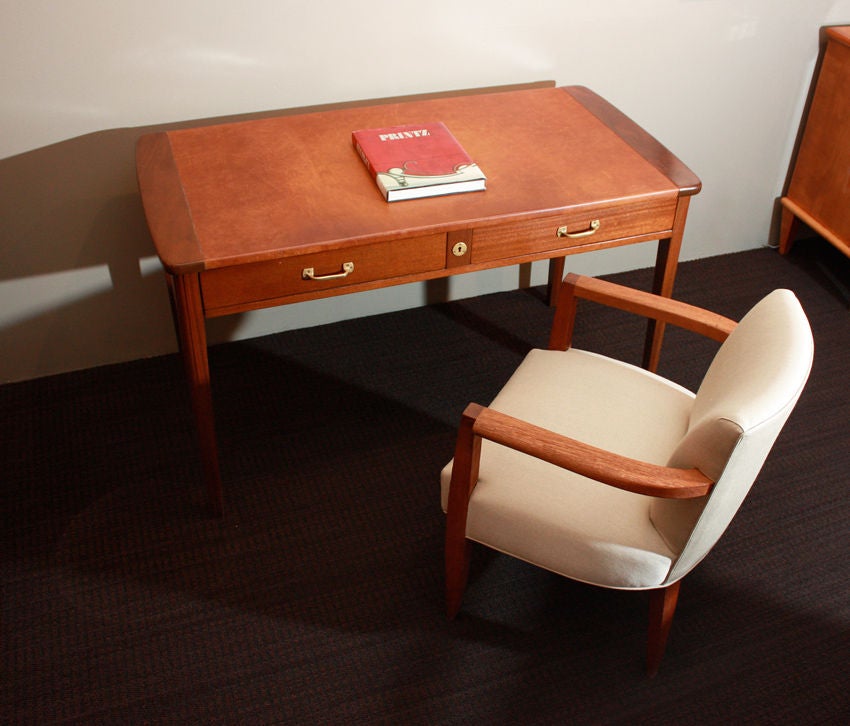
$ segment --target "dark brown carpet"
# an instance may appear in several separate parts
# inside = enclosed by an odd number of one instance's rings
[[[207,517],[179,359],[170,356],[0,387],[0,446],[2,450],[2,672],[0,720],[5,723],[565,724],[844,723],[850,717],[848,516],[850,310],[834,275],[847,279],[848,261],[820,244],[801,244],[788,259],[766,249],[681,264],[676,296],[736,317],[775,286],[794,289],[810,316],[817,344],[812,379],[747,502],[714,552],[685,580],[666,658],[656,680],[644,677],[647,597],[575,584],[506,557],[478,550],[462,615],[450,624],[443,615],[438,471],[452,454],[455,424],[466,402],[488,402],[530,346],[545,346],[551,317],[539,289],[499,294],[228,344],[211,351],[227,512],[222,520]],[[589,305],[582,311],[576,344],[638,361],[642,345],[642,324]],[[693,388],[714,347],[681,331],[668,332],[661,371]],[[613,276],[625,284],[648,287],[649,271]]]

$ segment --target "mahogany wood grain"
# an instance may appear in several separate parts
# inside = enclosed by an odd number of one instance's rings
[[[550,349],[565,350],[570,344],[576,309],[574,298],[582,298],[680,327],[722,343],[737,325],[736,321],[710,311],[676,300],[620,285],[596,278],[569,273],[564,279],[559,299],[563,309],[557,309],[550,340]]]
[[[352,246],[344,250],[333,250],[209,270],[201,273],[203,295],[207,318],[319,297],[327,297],[328,293],[343,294],[385,285],[386,279],[396,279],[444,270],[446,265],[446,235],[432,234],[401,240]],[[317,276],[328,276],[340,271],[346,261],[354,264],[353,272],[345,277],[329,277],[325,279],[305,279],[302,271],[311,267]]]
[[[200,271],[205,267],[204,254],[193,223],[191,213],[188,209],[181,178],[170,142],[170,136],[165,133],[143,135],[138,141],[136,148],[136,165],[138,184],[149,230],[154,241],[161,261],[168,272],[185,274]]]
[[[188,371],[203,448],[207,485],[219,510],[221,486],[212,433],[212,403],[199,400],[210,393],[204,339],[197,331],[209,317],[538,260],[555,260],[551,274],[562,277],[564,255],[658,240],[658,269],[653,290],[670,296],[690,197],[700,189],[699,180],[664,147],[619,111],[588,89],[535,84],[529,88],[462,94],[436,94],[429,97],[288,114],[161,132],[140,138],[137,149],[137,175],[145,212],[156,249],[167,273],[174,278],[176,316]],[[350,134],[357,129],[433,120],[443,121],[487,174],[487,191],[388,204],[354,150]],[[345,277],[304,280],[299,271],[312,266],[320,277],[353,260],[355,272]],[[650,332],[646,359],[654,367],[661,344],[661,329]],[[557,229],[581,230],[597,218],[601,227],[591,235],[575,238],[558,236]],[[450,251],[456,240],[468,243],[460,257]]]
[[[850,26],[826,28],[826,45],[787,194],[780,200],[782,205],[779,247],[781,253],[786,254],[791,248],[801,220],[846,255],[850,256],[850,91]]]
[[[694,173],[650,134],[606,100],[588,88],[581,86],[572,86],[564,89],[605,124],[644,158],[662,173],[674,182],[683,195],[693,195],[700,191],[701,183]]]
[[[690,185],[683,191],[561,88],[542,89],[426,100],[283,117],[165,132],[140,141],[139,176],[143,199],[153,194],[154,204],[144,204],[158,252],[168,270],[175,273],[235,265],[438,232],[515,221],[587,207],[612,210],[629,201],[692,193]],[[387,204],[352,147],[349,135],[353,129],[441,118],[488,176],[488,191]],[[176,246],[171,242],[174,225],[179,233],[193,232],[192,244]],[[178,190],[186,208],[175,219],[173,195]],[[171,202],[166,209],[159,201],[165,193]],[[669,231],[669,221],[658,232]]]
[[[477,415],[484,409],[476,404],[470,404],[462,415],[456,444],[448,502],[445,543],[446,605],[449,618],[454,618],[460,607],[468,576],[469,562],[469,543],[466,537],[466,527],[469,498],[478,479],[481,448],[481,438],[474,433],[473,428]]]
[[[672,233],[670,237],[659,240],[656,258],[652,291],[661,296],[670,297],[673,293],[673,288],[684,232],[684,221],[687,215],[690,200],[690,196],[682,196],[679,200]],[[652,318],[648,320],[643,364],[645,368],[651,371],[656,371],[659,362],[664,330],[664,322]]]
[[[616,240],[621,244],[632,244],[639,239],[656,240],[669,234],[673,228],[678,196],[665,195],[659,198],[643,198],[622,203],[613,209],[608,205],[590,205],[556,215],[517,222],[492,225],[481,225],[473,231],[472,263],[524,258],[530,255],[543,258],[558,253],[569,253],[572,248],[600,245]],[[558,230],[564,226],[566,233],[583,234],[595,220],[599,228],[587,236],[567,237],[558,235]]]
[[[677,604],[680,589],[681,581],[677,581],[666,587],[650,590],[650,602],[649,625],[647,653],[647,672],[650,677],[654,677],[657,673],[664,653]]]
[[[169,287],[172,291],[174,307],[179,311],[177,329],[181,352],[188,381],[198,437],[204,478],[211,508],[219,517],[223,512],[223,489],[220,476],[210,382],[210,372],[207,353],[206,331],[203,310],[200,304],[200,287],[198,274],[171,276]]]

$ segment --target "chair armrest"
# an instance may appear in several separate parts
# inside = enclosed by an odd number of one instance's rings
[[[464,418],[472,421],[472,432],[475,436],[490,440],[608,485],[640,494],[657,497],[681,499],[699,497],[708,493],[714,482],[697,469],[680,469],[647,463],[598,448],[477,404],[470,404],[464,412]]]
[[[724,341],[736,326],[736,322],[723,316],[683,302],[651,293],[623,286],[596,278],[569,273],[562,281],[549,345],[550,349],[566,350],[571,343],[576,311],[577,298],[586,299],[686,329],[720,342]]]

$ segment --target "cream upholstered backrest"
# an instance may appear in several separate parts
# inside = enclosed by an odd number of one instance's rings
[[[742,320],[720,348],[697,393],[691,414],[688,431],[669,461],[669,465],[684,468],[695,467],[717,482],[710,494],[697,500],[655,500],[650,510],[654,525],[674,551],[681,552],[666,580],[670,584],[687,574],[708,552],[725,530],[749,491],[773,444],[801,394],[811,368],[814,348],[810,326],[796,296],[788,290],[775,290],[759,302]]]

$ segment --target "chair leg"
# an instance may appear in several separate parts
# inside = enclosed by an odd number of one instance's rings
[[[468,579],[470,556],[470,542],[462,535],[453,535],[450,529],[446,536],[445,559],[446,593],[446,606],[449,619],[453,619],[459,611]]]
[[[669,632],[677,604],[680,586],[680,580],[666,587],[650,591],[650,615],[647,660],[647,672],[650,677],[654,677],[657,673],[664,653]]]
[[[446,601],[448,618],[453,619],[459,610],[469,573],[470,545],[466,537],[466,525],[470,495],[478,480],[479,464],[481,449],[481,438],[474,433],[474,426],[477,418],[484,409],[480,405],[472,403],[467,406],[461,418],[455,451],[446,518],[445,557],[446,591]]]

